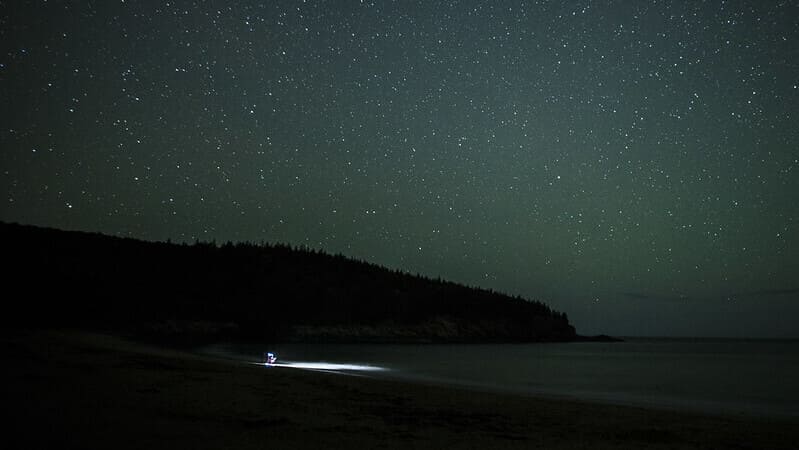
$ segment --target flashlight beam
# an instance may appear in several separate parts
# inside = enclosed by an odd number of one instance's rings
[[[271,364],[263,363],[255,363],[258,365],[265,366],[278,367],[293,368],[311,370],[336,371],[370,371],[368,372],[384,371],[388,369],[382,367],[366,365],[348,364],[317,362],[280,362]]]

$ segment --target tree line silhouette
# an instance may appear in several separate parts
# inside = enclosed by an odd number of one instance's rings
[[[484,341],[559,341],[576,339],[575,331],[565,315],[539,302],[405,273],[337,255],[279,244],[269,244],[196,242],[192,245],[144,241],[98,234],[1,223],[2,245],[6,263],[7,292],[16,293],[6,298],[4,320],[7,326],[75,327],[146,334],[166,339],[186,338],[197,339],[225,338],[289,340]]]

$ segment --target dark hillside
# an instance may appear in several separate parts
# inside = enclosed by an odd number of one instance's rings
[[[543,304],[480,289],[414,276],[342,257],[280,245],[224,244],[197,243],[193,245],[149,242],[81,232],[70,232],[11,224],[0,224],[0,233],[6,266],[6,297],[3,316],[7,326],[77,327],[82,328],[123,330],[165,338],[248,338],[296,340],[380,341],[552,341],[575,339],[575,333],[566,316]]]

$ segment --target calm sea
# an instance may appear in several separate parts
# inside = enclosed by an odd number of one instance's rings
[[[243,361],[260,361],[264,351],[275,351],[279,362],[289,367],[329,368],[336,371],[461,386],[484,390],[553,397],[562,397],[609,403],[716,413],[799,419],[799,341],[682,340],[660,339],[632,339],[621,343],[509,344],[499,345],[331,345],[285,344],[268,347],[261,345],[218,345],[203,350],[210,353]],[[319,363],[338,364],[326,367]]]

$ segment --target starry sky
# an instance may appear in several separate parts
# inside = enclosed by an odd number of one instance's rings
[[[0,1],[0,220],[154,240],[283,242],[338,253],[399,269],[540,300],[567,314],[580,333],[625,335],[799,337],[799,2],[793,1],[190,1],[19,1]]]

